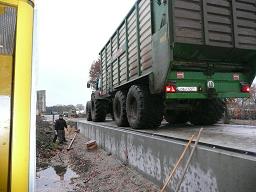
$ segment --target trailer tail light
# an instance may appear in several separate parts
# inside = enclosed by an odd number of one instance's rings
[[[243,85],[242,84],[241,92],[246,93],[250,93],[250,86],[247,84]]]
[[[167,85],[165,88],[165,92],[168,93],[175,93],[176,91],[176,86],[174,85]]]

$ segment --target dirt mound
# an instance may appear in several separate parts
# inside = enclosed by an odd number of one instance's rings
[[[53,157],[56,153],[57,149],[57,145],[52,142],[54,134],[53,124],[49,122],[42,119],[43,118],[38,117],[37,119],[36,128],[36,147],[37,167],[44,168],[48,161],[50,161],[51,157]]]

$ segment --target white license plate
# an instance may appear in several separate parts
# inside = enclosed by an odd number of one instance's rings
[[[182,92],[197,92],[198,90],[198,88],[196,87],[177,87],[177,91]]]

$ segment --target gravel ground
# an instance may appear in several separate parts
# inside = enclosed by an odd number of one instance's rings
[[[61,191],[92,192],[106,192],[110,191],[117,192],[150,192],[159,191],[158,187],[127,166],[123,164],[113,156],[98,148],[88,151],[85,144],[89,140],[80,134],[78,134],[71,150],[67,151],[66,149],[68,145],[49,145],[45,150],[45,155],[41,147],[37,145],[40,149],[37,155],[37,168],[36,191],[39,192]],[[66,136],[69,142],[72,138],[74,134],[74,128],[70,128]],[[44,148],[46,146],[45,142],[38,142],[43,143]],[[48,138],[49,142],[49,133],[48,136],[43,138]]]
[[[133,170],[124,165],[119,161],[112,156],[101,149],[97,149],[89,152],[86,149],[85,142],[89,140],[85,138],[80,134],[77,139],[73,149],[69,153],[70,160],[72,167],[81,177],[82,182],[76,185],[75,191],[112,191],[121,192],[119,191],[128,192],[133,192],[137,191],[139,192],[154,191],[158,191],[157,187]]]

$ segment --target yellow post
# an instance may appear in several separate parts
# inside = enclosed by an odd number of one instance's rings
[[[18,5],[17,26],[16,42],[15,67],[14,88],[13,101],[13,116],[12,139],[12,151],[11,156],[12,160],[11,165],[11,192],[28,191],[29,165],[29,153],[30,113],[31,91],[31,81],[32,59],[32,51],[33,19],[33,8],[28,2],[24,1],[19,1]]]
[[[5,13],[3,6],[12,7],[16,9],[17,15],[15,25],[16,33],[14,45],[15,51],[10,55],[8,52],[0,51],[0,96],[13,97],[9,100],[12,111],[11,118],[11,125],[6,132],[4,138],[0,135],[0,139],[6,138],[6,144],[3,148],[0,141],[0,163],[4,162],[5,164],[0,165],[1,170],[0,183],[0,192],[4,192],[8,190],[14,192],[24,192],[28,191],[29,181],[29,151],[30,121],[31,79],[32,57],[32,44],[33,22],[33,4],[28,0],[0,0],[0,4],[2,8],[0,6],[0,15]],[[0,124],[0,132],[3,134],[3,130]],[[0,49],[1,51],[1,33],[0,35]],[[13,83],[13,87],[9,86]],[[11,79],[14,82],[10,83]],[[9,184],[7,186],[7,179]],[[8,167],[8,161],[9,163],[9,170]],[[7,76],[3,76],[4,73]]]

